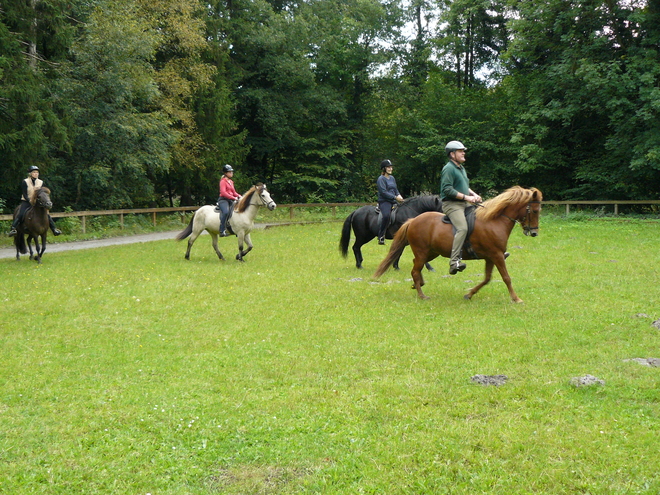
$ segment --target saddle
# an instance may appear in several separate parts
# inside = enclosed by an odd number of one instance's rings
[[[229,204],[229,210],[227,214],[226,224],[226,228],[229,234],[235,235],[235,234],[232,229],[229,221],[231,218],[233,214],[236,203],[235,201],[227,201]],[[219,207],[217,204],[214,210],[215,212],[219,213],[220,217],[220,221],[222,222],[222,212]]]
[[[399,206],[398,203],[393,205],[391,212],[390,221],[388,225],[388,227],[394,223],[396,218],[396,213],[398,209]],[[375,208],[375,212],[377,213],[378,217],[377,221],[379,226],[382,219],[382,213],[378,205],[377,205],[373,208]]]
[[[470,237],[473,231],[476,217],[476,206],[472,205],[465,209],[465,215],[468,227],[468,232],[463,247],[463,259],[480,259],[480,258],[473,249],[470,241]],[[456,232],[456,229],[447,215],[444,215],[441,222],[452,225],[452,231],[455,236]]]

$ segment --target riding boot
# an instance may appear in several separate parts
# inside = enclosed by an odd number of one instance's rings
[[[50,229],[52,230],[54,236],[58,236],[62,234],[61,230],[58,229],[55,224],[54,221],[50,215],[48,216]]]
[[[454,275],[459,272],[465,270],[466,266],[465,262],[464,264],[459,258],[458,260],[452,261],[450,263],[450,267],[449,271],[450,275]]]

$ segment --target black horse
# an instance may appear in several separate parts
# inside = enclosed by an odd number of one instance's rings
[[[50,190],[44,186],[35,190],[30,201],[32,205],[26,211],[22,223],[17,227],[18,232],[14,238],[14,242],[16,249],[16,259],[20,261],[20,254],[26,254],[29,247],[30,259],[41,263],[41,258],[46,248],[46,241],[49,225],[48,211],[52,208],[52,203],[50,197]],[[34,239],[36,252],[33,256],[32,243]],[[20,206],[14,211],[14,219],[18,213]],[[25,235],[28,235],[27,244],[25,240]],[[39,237],[41,237],[41,247],[39,243]]]
[[[378,215],[375,206],[363,206],[356,210],[347,217],[344,223],[339,247],[343,257],[347,257],[350,238],[352,228],[356,238],[353,247],[357,268],[362,268],[363,257],[361,251],[361,247],[375,238],[378,233]],[[396,214],[393,213],[394,219],[387,228],[385,238],[392,239],[403,223],[419,214],[430,211],[442,212],[442,202],[437,195],[416,196],[406,199],[396,210]],[[398,269],[398,259],[393,264],[394,269]],[[427,263],[427,269],[433,271],[432,267]]]

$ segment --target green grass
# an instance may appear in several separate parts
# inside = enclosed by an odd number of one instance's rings
[[[253,233],[254,249],[243,264],[234,261],[236,238],[222,239],[219,247],[230,261],[219,262],[206,235],[194,244],[191,261],[184,261],[185,244],[167,241],[44,255],[43,265],[0,259],[3,363],[0,372],[0,493],[253,494],[333,493],[450,494],[606,494],[659,493],[659,371],[624,359],[660,357],[660,331],[650,324],[660,317],[660,221],[573,221],[543,217],[539,238],[525,238],[517,227],[510,240],[508,267],[522,305],[512,304],[498,275],[469,302],[461,297],[481,276],[483,262],[470,261],[465,273],[446,277],[446,260],[435,260],[436,273],[425,273],[427,301],[419,300],[410,288],[411,253],[404,253],[401,272],[387,272],[376,284],[370,278],[386,250],[372,242],[364,248],[365,270],[359,271],[338,253],[339,224],[278,227]],[[508,382],[500,387],[480,387],[469,380],[475,374],[507,374]],[[569,380],[589,373],[606,381],[604,387],[574,388]]]

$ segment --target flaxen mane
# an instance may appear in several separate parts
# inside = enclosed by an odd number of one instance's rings
[[[46,187],[42,187],[40,188],[34,189],[30,198],[29,199],[30,204],[33,206],[37,203],[36,202],[38,195],[42,190],[49,195],[50,195],[51,191]]]
[[[478,218],[482,220],[492,220],[501,214],[505,208],[513,204],[515,205],[527,203],[532,200],[534,193],[539,193],[540,198],[540,192],[537,188],[526,189],[519,186],[514,186],[494,198],[483,203],[484,208],[478,208],[476,213]]]
[[[262,183],[257,183],[259,184],[253,186],[245,193],[236,206],[235,211],[236,213],[240,213],[244,212],[249,205],[252,197],[254,193],[258,191],[260,194],[263,190],[264,186]]]

